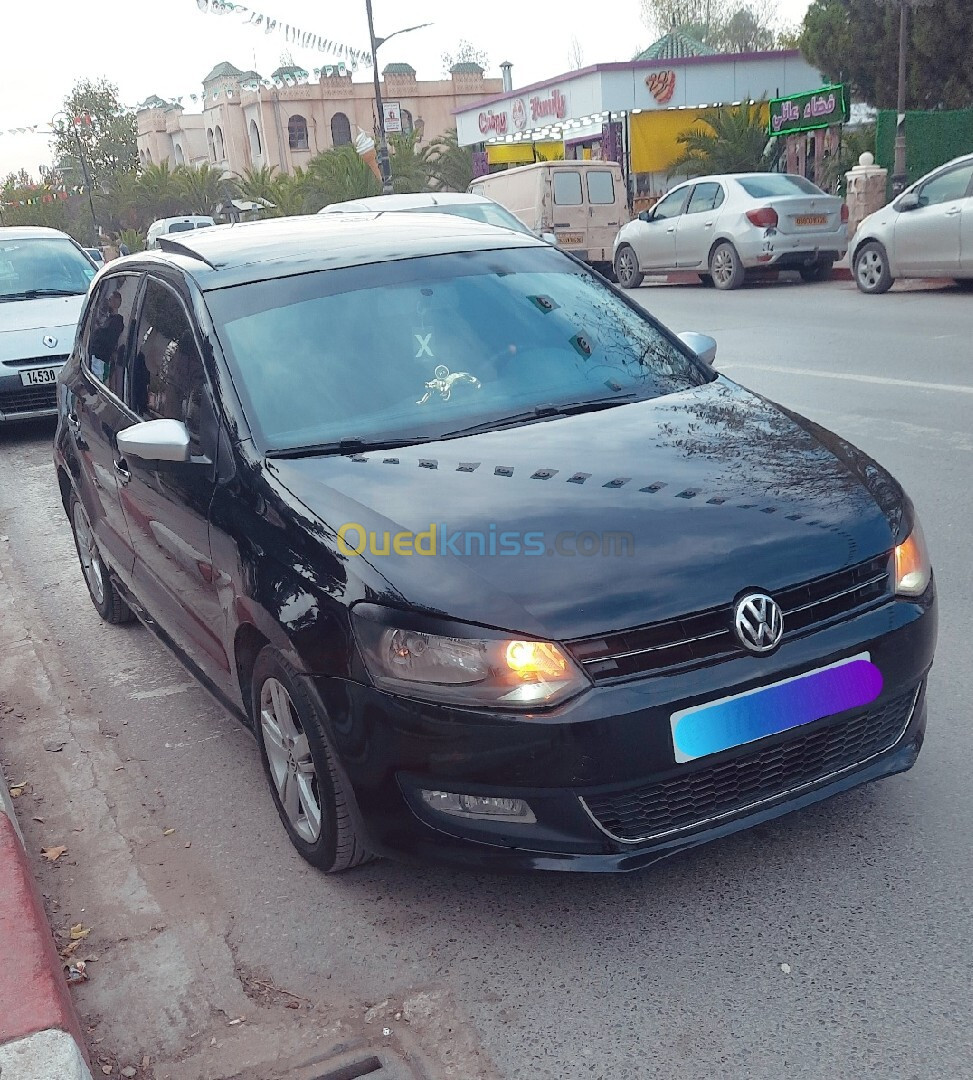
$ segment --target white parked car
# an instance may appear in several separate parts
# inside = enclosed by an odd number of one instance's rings
[[[644,274],[682,270],[696,272],[722,290],[742,286],[748,269],[798,270],[806,281],[827,280],[834,265],[847,251],[847,207],[841,198],[829,195],[801,176],[776,173],[757,173],[704,176],[679,184],[655,205],[621,228],[614,243],[614,269],[618,282],[626,289],[640,286]]]
[[[156,220],[147,229],[146,248],[153,248],[158,246],[158,238],[181,232],[210,227],[215,224],[214,218],[209,216],[195,215],[189,215]]]
[[[82,248],[69,235],[48,227],[0,227],[0,422],[56,414],[56,378],[73,347],[77,325],[89,284],[97,270]]]
[[[330,204],[322,208],[318,214],[365,212],[399,212],[438,213],[461,217],[531,235],[537,235],[510,211],[493,200],[477,194],[448,192],[383,195]]]
[[[872,294],[887,292],[896,278],[954,278],[964,288],[973,288],[973,155],[967,155],[953,160],[919,180],[888,205],[863,220],[856,231],[852,246],[852,262],[855,280],[861,291]]]

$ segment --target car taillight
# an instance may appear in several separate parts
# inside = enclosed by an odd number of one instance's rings
[[[776,228],[779,220],[777,212],[773,208],[766,207],[760,209],[747,212],[746,216],[753,225],[763,228]]]
[[[842,223],[847,223],[849,220],[849,208],[847,204],[843,203],[841,207],[840,215]]]

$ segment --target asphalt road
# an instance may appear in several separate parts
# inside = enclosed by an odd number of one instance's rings
[[[959,1078],[973,1076],[973,1036],[968,1021],[973,965],[973,815],[970,641],[972,637],[973,297],[947,287],[902,289],[872,299],[837,284],[757,286],[727,295],[696,287],[642,287],[637,299],[675,329],[712,333],[720,343],[717,365],[732,377],[840,432],[889,466],[915,498],[934,557],[941,600],[941,640],[929,694],[929,731],[920,761],[913,771],[627,877],[492,877],[382,861],[336,879],[317,875],[294,855],[276,819],[251,738],[201,691],[144,629],[103,627],[87,599],[49,465],[50,424],[0,431],[0,566],[16,607],[3,626],[0,707],[0,758],[31,781],[27,833],[32,846],[67,843],[68,855],[39,869],[55,926],[91,925],[92,981],[76,990],[98,1054],[114,1064],[150,1055],[145,1075],[184,1077],[284,1076],[284,1057],[341,1020],[376,1041],[411,1038],[434,1074],[469,1080],[793,1078]],[[53,732],[69,739],[57,754],[40,745]]]

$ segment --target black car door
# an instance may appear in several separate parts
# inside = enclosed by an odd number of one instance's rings
[[[142,279],[140,274],[116,274],[101,280],[95,287],[77,343],[80,354],[80,367],[77,375],[65,389],[65,421],[71,433],[78,465],[77,490],[91,525],[101,555],[126,585],[130,585],[134,557],[124,515],[121,506],[115,462],[115,438],[118,431],[132,423],[122,402],[133,341],[134,315]]]
[[[172,286],[148,275],[136,329],[131,375],[127,388],[127,404],[139,420],[172,419],[185,423],[189,435],[192,460],[183,463],[143,461],[130,454],[116,461],[124,510],[135,555],[134,592],[158,627],[222,691],[232,686],[231,667],[220,629],[226,624],[219,603],[210,552],[208,516],[216,485],[217,426],[216,412],[200,353],[199,340],[188,306]]]

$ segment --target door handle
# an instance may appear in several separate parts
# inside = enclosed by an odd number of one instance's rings
[[[124,458],[114,459],[114,469],[116,474],[122,483],[128,483],[132,477],[131,473]]]
[[[673,233],[676,231],[675,227],[671,227],[667,229],[667,233]]]
[[[81,422],[76,413],[72,412],[66,415],[66,421],[73,431],[78,432],[81,426]]]
[[[950,217],[959,215],[962,211],[962,207],[956,207],[947,211],[945,215],[946,216]]]

